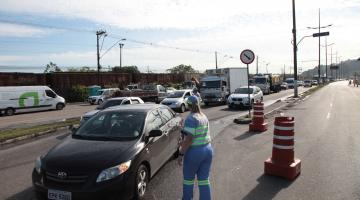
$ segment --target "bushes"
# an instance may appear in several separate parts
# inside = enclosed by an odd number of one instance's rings
[[[72,86],[69,90],[68,88],[66,100],[68,102],[85,102],[89,95],[88,92],[88,88],[86,86],[80,85],[74,85],[76,86]]]

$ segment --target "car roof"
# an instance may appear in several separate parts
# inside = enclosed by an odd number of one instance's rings
[[[249,86],[249,88],[259,88],[256,86]],[[248,88],[248,86],[240,86],[242,87],[238,87],[241,88]]]
[[[127,98],[129,97],[115,97],[107,99],[108,101],[115,100],[122,100]]]
[[[185,89],[181,90],[177,90],[176,92],[191,92],[193,90],[189,89]]]
[[[116,106],[110,107],[103,111],[135,111],[147,113],[149,111],[154,109],[164,107],[164,108],[168,107],[163,105],[157,104],[152,104],[148,103],[150,104],[131,104],[124,106]]]

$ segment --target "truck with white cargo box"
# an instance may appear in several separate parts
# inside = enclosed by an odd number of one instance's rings
[[[200,81],[200,92],[202,100],[206,106],[211,103],[226,104],[227,98],[230,94],[234,92],[236,88],[248,85],[247,68],[223,68],[221,69],[212,69],[206,70],[206,75]]]
[[[65,99],[57,94],[50,88],[46,86],[7,86],[5,87],[0,87],[0,112],[10,116],[16,113],[29,112],[35,111],[50,110],[52,109],[61,110],[65,107]]]

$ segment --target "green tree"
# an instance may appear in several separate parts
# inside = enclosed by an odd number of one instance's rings
[[[55,63],[51,62],[50,63],[46,65],[44,72],[45,73],[61,72],[62,71]]]
[[[111,69],[112,72],[121,73],[129,73],[136,74],[140,73],[140,72],[137,67],[138,66],[125,66],[120,68],[119,66],[116,66]]]
[[[198,73],[198,71],[194,69],[193,69],[191,65],[186,65],[183,64],[176,66],[166,70],[167,72],[177,74],[192,73]]]

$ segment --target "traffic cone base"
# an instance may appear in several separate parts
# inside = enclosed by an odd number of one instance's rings
[[[268,128],[268,123],[265,123],[265,122],[261,124],[256,124],[252,122],[252,123],[249,124],[249,131],[262,132],[266,131]]]
[[[268,158],[264,163],[264,170],[265,174],[279,176],[285,178],[289,180],[293,180],[300,174],[301,170],[301,160],[296,158],[295,157],[294,162],[291,163],[286,165],[273,162],[271,158]]]

